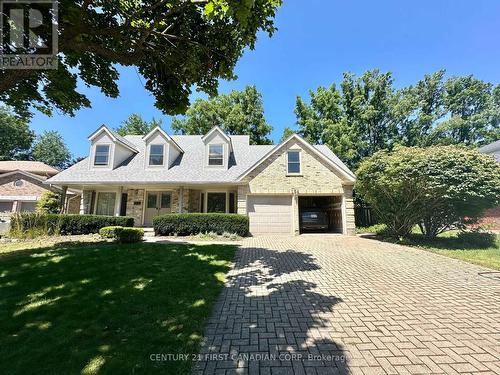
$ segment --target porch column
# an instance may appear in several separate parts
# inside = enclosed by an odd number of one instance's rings
[[[124,187],[120,186],[117,193],[117,197],[115,205],[114,214],[114,216],[120,216],[120,212],[121,206],[122,196],[123,188]]]
[[[179,190],[178,203],[178,212],[181,213],[183,212],[184,200],[184,188],[182,187],[181,186]]]
[[[353,185],[343,185],[344,193],[342,197],[342,218],[343,234],[351,236],[355,236],[356,235],[354,211],[353,194]]]
[[[66,202],[67,186],[62,186],[61,194],[60,199],[60,205],[59,207],[60,213],[65,213],[66,209]]]
[[[297,235],[301,234],[300,233],[299,224],[299,209],[298,196],[298,192],[296,189],[292,189],[292,234]]]
[[[84,197],[85,193],[82,189],[82,194],[80,196],[80,201],[79,214],[81,215],[85,214],[85,208]]]

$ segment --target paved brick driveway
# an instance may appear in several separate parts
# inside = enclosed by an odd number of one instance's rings
[[[406,373],[417,374],[444,373],[500,373],[500,281],[486,276],[487,269],[419,250],[365,239],[328,236],[301,236],[297,237],[267,237],[246,239],[238,253],[236,262],[206,332],[206,341],[201,351],[202,360],[195,365],[194,372],[198,374],[230,374],[239,373],[262,374]]]

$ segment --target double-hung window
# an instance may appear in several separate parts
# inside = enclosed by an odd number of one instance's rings
[[[108,145],[96,145],[95,149],[94,164],[96,166],[107,166],[109,162],[109,152],[110,146]]]
[[[290,150],[287,154],[287,173],[290,174],[300,174],[301,172],[300,157],[300,151]]]
[[[223,145],[221,144],[210,144],[209,146],[208,165],[213,166],[222,166],[223,164]]]
[[[164,164],[164,145],[162,144],[152,144],[150,147],[149,161],[149,165],[152,166],[160,166]]]

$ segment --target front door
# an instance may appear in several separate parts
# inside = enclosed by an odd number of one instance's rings
[[[171,193],[169,192],[148,191],[146,198],[146,205],[144,221],[144,226],[152,226],[152,221],[155,216],[166,214],[171,212]]]

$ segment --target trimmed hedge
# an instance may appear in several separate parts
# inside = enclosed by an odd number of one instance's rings
[[[229,233],[233,233],[242,236],[247,236],[249,229],[249,221],[248,216],[236,214],[212,213],[186,213],[182,214],[169,214],[158,216],[153,219],[153,226],[156,235],[193,235],[201,233],[205,233],[214,232],[218,234]]]
[[[101,237],[114,240],[120,243],[133,243],[142,241],[144,234],[144,230],[141,228],[134,228],[118,226],[107,226],[109,227],[104,227],[99,230],[99,233]]]
[[[134,219],[130,217],[103,216],[99,215],[57,214],[31,213],[19,213],[11,216],[11,233],[16,236],[22,236],[26,234],[43,235],[52,235],[56,234],[67,235],[75,235],[97,233],[102,227],[114,225],[116,226],[131,227],[134,225]]]

